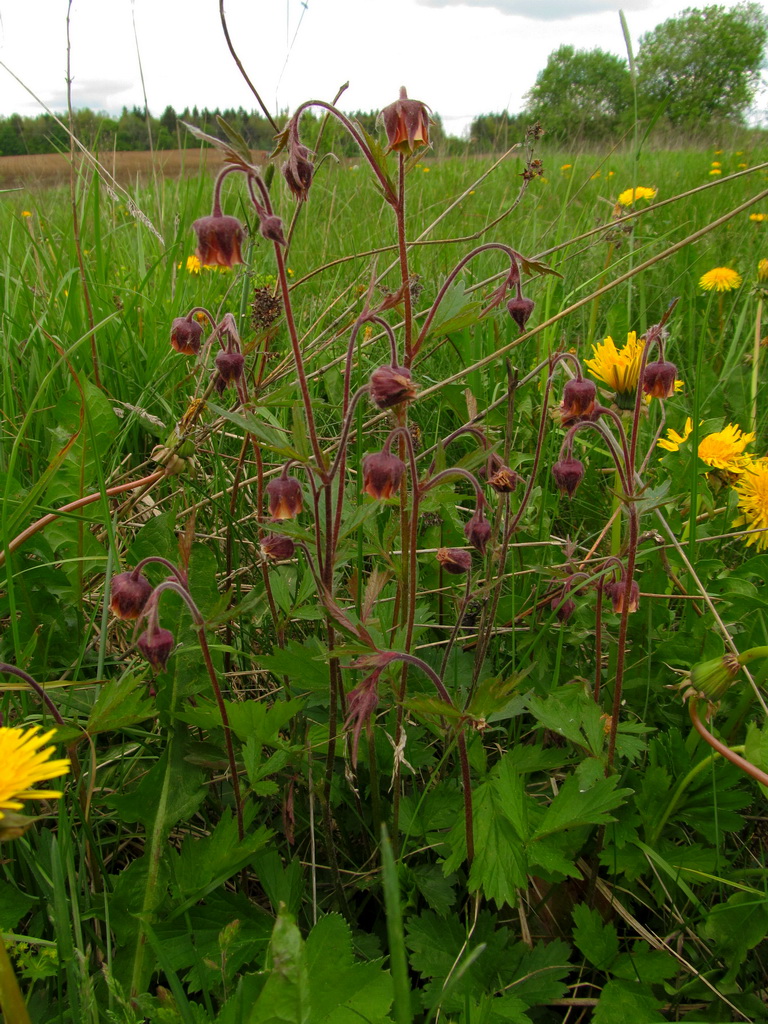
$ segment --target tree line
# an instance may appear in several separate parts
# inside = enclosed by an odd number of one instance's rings
[[[466,140],[446,137],[438,117],[432,135],[438,152],[490,151],[504,149],[519,140],[528,125],[539,120],[549,138],[563,143],[607,141],[629,130],[637,119],[670,132],[692,135],[742,124],[759,85],[768,33],[768,16],[759,3],[745,0],[728,10],[719,5],[685,10],[641,37],[637,55],[630,61],[599,49],[579,50],[565,44],[553,52],[526,97],[526,108],[519,114],[481,114],[473,120]],[[188,122],[217,137],[225,138],[218,117],[240,133],[251,148],[270,151],[274,145],[274,131],[268,120],[257,111],[186,108],[179,114],[169,105],[158,119],[141,107],[124,108],[117,119],[85,108],[73,113],[73,131],[79,140],[93,150],[165,150],[197,145],[181,123]],[[50,114],[0,117],[0,156],[65,151],[70,147],[66,129]],[[355,144],[331,118],[324,129],[324,146],[341,156],[356,156]],[[377,112],[357,112],[351,116],[369,133],[376,133]],[[321,122],[309,111],[304,122],[308,141],[314,138]]]

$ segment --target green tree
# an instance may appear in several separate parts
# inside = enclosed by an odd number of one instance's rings
[[[641,37],[637,58],[638,82],[643,111],[648,115],[666,100],[665,116],[674,127],[692,130],[727,121],[742,123],[759,83],[768,31],[768,16],[756,2],[743,2],[728,10],[718,5],[701,9],[687,9],[678,17],[669,19]]]
[[[549,136],[562,140],[599,140],[609,136],[622,126],[631,102],[631,79],[625,60],[601,50],[575,50],[572,46],[564,45],[549,55],[546,66],[538,75],[534,85],[527,95],[526,117],[529,121],[539,120]]]

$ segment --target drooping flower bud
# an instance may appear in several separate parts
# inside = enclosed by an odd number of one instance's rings
[[[217,354],[215,360],[215,365],[224,386],[236,382],[242,377],[243,373],[245,360],[241,352],[221,350]]]
[[[381,409],[387,409],[406,401],[412,400],[416,395],[416,389],[411,379],[411,373],[408,368],[397,366],[383,366],[372,373],[369,384],[371,397],[374,403]]]
[[[198,238],[197,255],[202,265],[229,267],[243,262],[241,254],[241,244],[243,237],[243,227],[236,218],[222,215],[211,215],[197,220],[192,225]]]
[[[289,144],[289,156],[282,170],[286,181],[293,195],[300,201],[306,200],[313,176],[314,167],[310,159],[310,151],[297,141]]]
[[[577,378],[568,381],[565,385],[560,409],[563,423],[567,424],[577,420],[589,418],[594,410],[596,395],[596,386],[592,381],[581,378]]]
[[[172,323],[170,340],[173,348],[178,352],[183,354],[196,355],[200,350],[202,338],[202,327],[192,316],[175,318]]]
[[[269,511],[272,518],[277,520],[294,518],[302,511],[303,497],[300,481],[293,476],[289,476],[284,472],[281,476],[269,482],[266,487],[269,504]]]
[[[464,549],[452,548],[439,548],[436,555],[438,561],[443,569],[450,574],[459,575],[467,573],[471,568],[471,556],[469,552]]]
[[[674,395],[677,370],[675,365],[667,361],[656,361],[647,364],[643,374],[643,391],[652,397],[661,398],[668,398]]]
[[[487,483],[491,487],[498,493],[502,494],[514,492],[522,478],[515,471],[508,467],[502,465],[494,471],[492,475],[488,477]]]
[[[111,581],[111,587],[110,610],[119,618],[123,620],[135,620],[140,617],[153,589],[148,580],[139,572],[134,570],[114,576]]]
[[[356,768],[360,734],[363,727],[368,721],[378,705],[378,697],[377,688],[382,669],[377,668],[352,690],[347,693],[347,717],[345,721],[345,728],[352,731],[353,740],[352,745],[352,765]]]
[[[469,543],[478,551],[482,554],[484,554],[491,536],[492,530],[491,525],[484,516],[479,507],[464,527],[464,533]]]
[[[567,494],[571,498],[584,477],[585,471],[583,462],[570,456],[556,462],[551,469],[556,484],[561,493]]]
[[[731,653],[727,653],[722,656],[693,666],[690,671],[690,684],[698,693],[703,694],[709,701],[720,701],[740,670],[741,666],[737,656]]]
[[[614,613],[619,614],[623,613],[624,603],[627,592],[627,582],[623,577],[621,580],[605,584],[604,589],[605,593],[611,600]],[[629,589],[628,611],[631,613],[637,612],[639,605],[639,586],[635,580],[633,580]]]
[[[260,542],[260,549],[264,557],[273,562],[284,561],[291,559],[294,555],[295,551],[295,542],[289,537],[277,534],[269,534],[264,536]]]
[[[507,304],[508,311],[518,326],[520,331],[523,332],[526,324],[532,313],[535,307],[535,303],[531,300],[523,296],[519,296],[508,301]]]
[[[398,491],[405,469],[405,463],[399,458],[391,454],[382,452],[365,455],[362,462],[364,492],[376,499],[389,498]]]
[[[555,612],[559,621],[565,623],[571,618],[576,608],[575,602],[570,597],[563,601],[564,594],[561,593],[552,598],[550,602],[550,609]]]
[[[164,671],[175,644],[174,638],[171,632],[163,628],[157,628],[153,630],[149,629],[142,633],[137,642],[138,649],[156,671]]]
[[[425,104],[419,101],[408,99],[406,89],[401,86],[399,99],[382,110],[380,116],[387,138],[389,151],[393,150],[406,155],[412,154],[418,147],[429,145],[429,111]]]
[[[284,246],[287,244],[283,231],[283,223],[281,218],[275,215],[268,215],[261,218],[260,223],[260,233],[266,240],[271,241]]]

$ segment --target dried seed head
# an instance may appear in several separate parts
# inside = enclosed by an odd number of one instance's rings
[[[510,314],[522,332],[535,307],[535,302],[525,297],[521,296],[507,301],[507,307]]]
[[[643,374],[643,391],[652,397],[661,398],[668,398],[674,396],[675,383],[677,372],[676,366],[670,362],[664,361],[656,361],[647,364]]]
[[[562,416],[562,420],[565,424],[590,417],[594,409],[596,396],[596,386],[592,381],[585,379],[572,379],[567,382],[563,390],[563,396],[560,409]]]
[[[484,554],[491,536],[492,529],[490,524],[483,514],[479,507],[464,527],[464,533],[469,543],[478,551],[482,554]]]
[[[567,494],[571,498],[584,477],[585,471],[583,463],[579,460],[571,457],[560,460],[553,465],[552,472],[556,484],[561,493]]]
[[[202,326],[191,317],[181,317],[173,319],[170,339],[172,347],[178,352],[183,354],[196,355],[200,350],[202,339]]]
[[[408,368],[397,366],[383,366],[372,373],[369,384],[371,397],[374,403],[381,409],[390,408],[403,402],[412,400],[416,395],[416,389],[411,379],[411,373]]]
[[[488,477],[487,483],[498,493],[513,493],[521,480],[520,476],[510,468],[502,465],[494,471],[492,475]]]
[[[302,511],[303,497],[300,481],[293,476],[282,475],[267,484],[266,489],[269,505],[269,511],[272,518],[278,520],[295,518]]]
[[[471,568],[471,556],[469,552],[464,549],[450,548],[440,548],[437,552],[437,559],[443,569],[450,574],[461,575],[467,573]]]
[[[282,311],[282,301],[278,295],[274,295],[268,287],[255,287],[253,295],[253,300],[251,304],[251,323],[255,330],[262,330],[268,328],[274,321],[278,319]]]
[[[164,671],[175,644],[174,638],[171,632],[162,628],[157,628],[153,631],[147,630],[142,633],[137,642],[138,649],[156,671]]]
[[[241,244],[243,237],[243,227],[236,218],[222,215],[212,215],[196,220],[192,225],[198,238],[197,255],[203,265],[229,267],[243,262],[241,254]]]
[[[377,499],[389,498],[398,491],[405,469],[405,464],[401,459],[389,453],[381,452],[366,455],[362,461],[363,477],[363,490],[372,497]]]
[[[295,550],[295,542],[289,537],[277,534],[269,534],[264,536],[260,542],[260,548],[264,557],[271,561],[275,562],[289,560],[294,556]]]
[[[141,615],[153,589],[148,580],[140,573],[134,571],[118,574],[111,579],[111,587],[110,610],[119,618],[123,620],[137,620]]]
[[[380,116],[387,138],[389,151],[393,150],[407,155],[411,154],[419,147],[429,145],[429,109],[420,101],[408,99],[405,87],[401,87],[399,100],[381,110]]]

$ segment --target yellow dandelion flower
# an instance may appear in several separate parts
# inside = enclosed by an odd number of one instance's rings
[[[428,173],[430,170],[431,169],[427,166],[423,166],[422,169],[424,173]]]
[[[37,790],[30,788],[37,782],[58,777],[69,771],[69,763],[66,759],[50,760],[54,749],[43,745],[54,735],[54,730],[41,734],[38,726],[27,729],[0,727],[0,818],[4,817],[3,810],[22,810],[24,800],[43,798],[55,798],[63,795],[57,790]]]
[[[693,427],[692,419],[689,416],[686,420],[682,435],[673,429],[668,429],[666,438],[659,439],[656,446],[667,451],[674,452],[679,451],[681,445],[687,441],[692,431]]]
[[[650,187],[639,186],[634,189],[630,188],[625,190],[618,196],[617,205],[628,207],[632,205],[636,200],[643,199],[651,200],[657,195],[657,189]]]
[[[615,175],[615,172],[612,170],[607,173],[607,177],[611,177]]]
[[[741,156],[744,155],[744,151],[735,151],[735,155],[737,156]]]
[[[724,151],[721,149],[717,149],[713,151],[715,156],[722,155]]]
[[[602,171],[598,170],[590,176],[590,180],[594,180],[600,178],[601,176],[601,172]]]
[[[709,171],[709,175],[712,176],[716,176],[721,174],[723,172],[719,169],[713,169]]]
[[[745,539],[747,545],[756,544],[759,552],[768,548],[768,459],[760,459],[747,464],[735,486],[740,514],[732,523],[733,527],[745,526],[750,530],[761,531],[748,535]]]
[[[572,168],[572,164],[568,163],[564,163],[566,164],[561,165],[560,170],[562,171],[566,171]]]
[[[626,344],[619,350],[610,336],[606,337],[603,342],[593,347],[593,358],[585,360],[585,364],[593,376],[605,383],[615,391],[618,397],[632,394],[636,391],[640,369],[643,346],[638,340],[635,331],[627,334]]]
[[[189,273],[194,274],[201,274],[202,264],[199,258],[196,254],[191,254],[186,261],[186,268]]]
[[[20,215],[25,218],[30,218],[32,215],[31,211],[27,210],[23,210]]]
[[[712,433],[702,439],[698,447],[698,457],[710,467],[736,473],[743,473],[746,462],[751,461],[749,457],[745,457],[745,447],[755,439],[755,433],[744,434],[737,424],[729,424],[721,431]]]
[[[758,279],[760,282],[764,282],[768,281],[768,259],[763,258],[759,261],[757,271]]]
[[[711,163],[711,167],[716,168],[720,168],[722,164],[718,161],[712,161]]]
[[[750,221],[757,223],[761,223],[768,219],[768,215],[761,213],[753,213],[749,215]]]
[[[737,164],[738,169],[744,169],[748,168],[749,164],[745,162],[741,162]]]
[[[293,277],[295,272],[294,271],[293,269],[289,268],[287,268],[287,274],[291,277]]]
[[[475,194],[475,190],[474,189],[470,189],[472,190],[469,190],[468,195],[472,195]]]
[[[733,269],[726,267],[716,267],[702,275],[699,281],[699,287],[706,291],[710,291],[715,290],[719,292],[734,290],[739,288],[742,282],[741,276]]]

